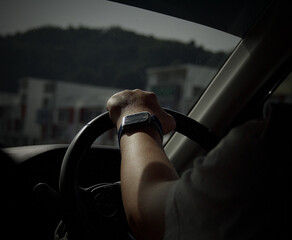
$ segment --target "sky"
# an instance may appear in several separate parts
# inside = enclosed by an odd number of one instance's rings
[[[131,30],[141,34],[150,35],[162,39],[171,39],[186,42],[194,41],[199,46],[212,51],[229,51],[235,47],[239,41],[239,38],[226,33],[186,21],[156,13],[104,0],[0,0],[0,35],[6,35],[24,31],[46,25],[60,26],[66,28],[70,26],[75,27],[106,28],[112,26],[120,26],[127,30]]]

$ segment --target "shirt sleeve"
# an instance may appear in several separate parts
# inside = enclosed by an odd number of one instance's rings
[[[230,132],[217,146],[204,157],[197,158],[194,162],[193,168],[186,171],[176,183],[171,188],[167,199],[165,215],[165,240],[178,239],[194,239],[198,240],[217,239],[246,239],[252,235],[257,225],[252,221],[243,221],[247,218],[250,207],[250,192],[254,190],[255,186],[254,182],[259,175],[259,170],[262,163],[261,149],[262,145],[260,137],[264,126],[264,121],[256,120],[247,123],[230,131]]]

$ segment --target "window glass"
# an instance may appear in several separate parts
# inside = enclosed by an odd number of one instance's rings
[[[69,143],[85,123],[104,111],[108,97],[121,90],[138,88],[155,92],[162,106],[184,113],[189,112],[240,40],[238,37],[201,25],[172,17],[108,1],[97,0],[73,1],[24,1],[10,0],[0,5],[0,50],[2,56],[0,60],[1,77],[0,92],[0,140],[3,145],[14,146],[30,144]],[[97,141],[98,144],[117,144],[113,130]]]
[[[281,102],[288,103],[292,103],[292,73],[290,73],[286,78],[279,86],[272,95],[269,100],[269,101],[279,103],[283,103]]]

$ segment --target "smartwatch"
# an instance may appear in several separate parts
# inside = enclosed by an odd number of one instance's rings
[[[163,133],[162,126],[159,120],[156,116],[149,113],[150,112],[144,111],[146,112],[141,112],[124,116],[122,120],[122,123],[119,129],[118,134],[118,138],[119,144],[122,134],[130,130],[143,129],[143,128],[151,126],[155,128],[159,133],[162,140],[163,140]]]

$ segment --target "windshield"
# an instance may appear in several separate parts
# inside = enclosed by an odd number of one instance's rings
[[[0,13],[0,49],[1,53],[0,66],[1,77],[0,92],[0,141],[3,146],[15,146],[35,144],[62,143],[69,143],[84,124],[106,110],[105,106],[108,98],[120,90],[138,88],[155,92],[162,106],[176,110],[185,114],[189,112],[238,43],[240,38],[202,25],[157,13],[107,1],[55,1],[22,1],[12,0],[1,2]],[[97,144],[117,145],[115,131],[110,131],[101,138],[97,140]]]

